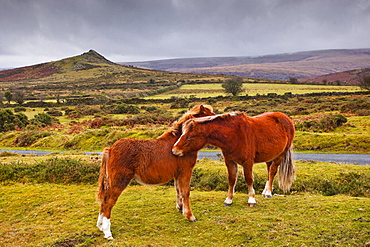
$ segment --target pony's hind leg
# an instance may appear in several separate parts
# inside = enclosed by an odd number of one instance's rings
[[[278,167],[281,163],[283,159],[283,156],[279,156],[271,162],[268,162],[266,163],[268,168],[268,180],[266,183],[265,188],[262,194],[265,198],[270,198],[272,197],[273,183],[275,176],[278,170]]]
[[[237,171],[238,173],[237,163],[232,160],[226,159],[225,157],[225,161],[228,171],[228,180],[229,184],[228,195],[224,203],[225,206],[229,206],[232,204],[233,196],[234,198],[235,187],[237,179]]]
[[[104,234],[104,238],[109,239],[113,239],[110,227],[111,225],[110,219],[111,217],[111,212],[113,207],[116,203],[117,199],[133,178],[133,175],[128,175],[126,174],[127,177],[123,178],[118,182],[110,182],[111,186],[105,192],[100,205],[100,211],[98,219],[97,226]]]
[[[262,193],[263,196],[267,198],[271,198],[272,196],[272,182],[270,185],[269,176],[271,168],[271,165],[274,163],[271,161],[267,162],[266,161],[267,175],[267,179],[264,189]]]

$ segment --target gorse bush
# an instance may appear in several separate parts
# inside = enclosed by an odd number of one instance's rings
[[[296,123],[295,126],[296,129],[302,131],[312,131],[316,132],[323,131],[327,131],[325,132],[331,131],[338,127],[342,126],[343,124],[347,122],[347,118],[340,114],[330,114],[324,116],[317,120],[307,120],[300,123]]]
[[[184,108],[188,108],[189,106],[190,100],[186,98],[180,97],[181,98],[176,98],[174,102],[172,103],[170,108],[173,109]]]
[[[136,114],[140,113],[140,111],[138,107],[134,105],[131,105],[122,103],[122,104],[117,105],[113,108],[112,113],[117,114]]]
[[[41,127],[50,126],[54,124],[59,124],[59,120],[58,119],[53,117],[46,113],[39,113],[34,116],[34,117],[31,121],[32,124]]]
[[[51,133],[47,131],[40,131],[36,130],[34,131],[29,131],[25,132],[17,137],[14,141],[15,146],[20,147],[24,147],[32,145],[35,142],[40,139],[51,135]]]
[[[11,110],[7,109],[5,110],[0,110],[0,132],[4,132],[16,129],[17,128],[23,128],[29,123],[28,119],[26,115],[22,113],[18,113],[14,114],[13,113]]]

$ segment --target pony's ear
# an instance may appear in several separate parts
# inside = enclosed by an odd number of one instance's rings
[[[189,127],[189,130],[191,130],[197,125],[196,121],[192,120],[194,121],[190,121],[190,123],[188,127]]]
[[[205,107],[202,105],[200,105],[200,112],[205,112]]]

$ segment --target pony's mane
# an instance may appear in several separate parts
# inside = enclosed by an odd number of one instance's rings
[[[172,130],[171,130],[174,135],[181,133],[183,124],[188,120],[197,118],[197,115],[202,113],[201,105],[196,105],[185,113],[176,121],[172,124]],[[213,110],[212,106],[208,105],[202,105],[202,107],[210,111],[211,112],[213,112]],[[203,118],[202,116],[201,118]]]
[[[184,132],[190,128],[191,128],[191,123],[194,122],[199,123],[201,124],[218,120],[226,120],[231,118],[232,117],[242,116],[246,114],[242,112],[229,112],[231,113],[227,113],[211,116],[207,116],[198,118],[194,118],[188,121],[183,125],[183,129],[182,131]]]
[[[216,120],[224,120],[228,119],[232,117],[246,115],[242,112],[229,112],[231,113],[226,113],[213,116],[209,116],[198,118],[193,119],[195,122],[200,123],[204,123]]]

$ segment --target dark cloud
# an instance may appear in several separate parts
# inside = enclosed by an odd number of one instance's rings
[[[0,41],[0,68],[29,65],[49,61],[80,54],[93,48],[112,61],[119,62],[184,57],[221,56],[251,56],[323,49],[370,48],[370,33],[367,29],[370,25],[370,2],[366,0],[250,0],[123,0],[36,0],[0,0],[0,29],[2,33]]]

